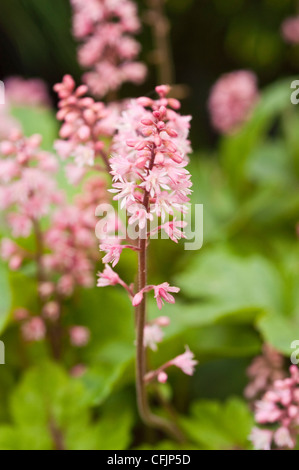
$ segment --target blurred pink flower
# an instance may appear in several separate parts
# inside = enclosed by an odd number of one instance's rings
[[[211,117],[212,123],[216,130],[223,134],[230,134],[236,131],[250,116],[252,111],[258,100],[259,95],[257,87],[257,79],[254,73],[245,70],[241,70],[223,75],[216,83],[213,87],[209,99],[208,106]]]
[[[74,346],[79,347],[83,347],[87,345],[90,339],[90,331],[88,328],[81,326],[73,326],[70,330],[70,336],[71,344]]]
[[[140,50],[140,44],[131,36],[140,30],[140,24],[137,14],[137,6],[130,0],[71,0],[73,11],[73,31],[75,36],[82,44],[79,49],[78,56],[81,66],[91,70],[84,75],[84,80],[90,88],[93,94],[102,97],[110,91],[117,90],[124,82],[129,81],[138,84],[144,80],[146,73],[146,66],[136,60]]]
[[[299,44],[299,16],[294,16],[296,17],[290,17],[284,20],[282,24],[281,29],[282,35],[285,41],[292,44]]]
[[[43,80],[35,78],[33,79],[25,79],[21,77],[17,76],[11,76],[13,77],[8,77],[4,80],[6,97],[9,103],[14,106],[45,106],[47,107],[51,105],[51,100],[47,88],[46,84]]]
[[[297,437],[299,433],[299,368],[293,364],[290,368],[290,376],[282,380],[276,380],[262,398],[255,403],[255,419],[257,423],[270,427],[272,440],[270,445],[285,449],[291,449],[295,447]],[[255,445],[259,445],[256,441],[259,432],[255,430],[250,437]]]
[[[22,334],[25,340],[29,342],[31,342],[40,341],[44,339],[46,334],[46,328],[43,320],[39,317],[33,317],[33,318],[25,322],[22,326]]]
[[[193,375],[195,367],[198,363],[198,361],[194,360],[194,354],[187,347],[186,352],[182,354],[173,359],[168,364],[173,365],[179,368],[187,375]]]

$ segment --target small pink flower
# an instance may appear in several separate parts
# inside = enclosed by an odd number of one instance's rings
[[[209,101],[209,109],[213,125],[220,133],[227,134],[235,132],[249,117],[258,99],[257,80],[255,75],[251,71],[242,70],[223,75],[217,82],[212,89]]]
[[[170,239],[176,243],[178,243],[178,239],[179,240],[186,237],[183,231],[179,230],[187,226],[187,222],[183,221],[177,221],[175,217],[171,222],[166,223],[161,227],[166,233],[169,237]]]
[[[23,259],[20,255],[16,254],[11,257],[9,261],[9,266],[12,271],[16,271],[21,267],[23,260]]]
[[[76,364],[70,371],[70,373],[72,377],[79,378],[83,376],[86,372],[87,371],[87,367],[83,364]]]
[[[113,286],[120,283],[120,279],[117,273],[115,273],[109,265],[106,265],[104,270],[103,273],[98,273],[99,278],[98,280],[97,287]]]
[[[14,242],[7,238],[3,238],[1,242],[1,247],[0,251],[2,259],[7,261],[8,260],[15,254],[17,250],[17,246]]]
[[[33,318],[29,320],[25,323],[22,326],[22,334],[24,338],[26,341],[31,342],[40,341],[44,339],[46,334],[46,328],[43,320],[39,317],[33,317]]]
[[[175,304],[175,299],[169,292],[177,293],[181,290],[179,288],[170,286],[167,282],[161,284],[156,286],[153,285],[147,286],[135,295],[132,302],[135,307],[139,305],[142,301],[144,293],[151,291],[149,290],[154,290],[155,296],[157,303],[159,309],[161,309],[164,304],[163,300],[168,303]]]
[[[44,282],[40,284],[39,288],[39,292],[41,296],[41,297],[46,298],[50,297],[54,292],[55,288],[54,284],[51,282]]]
[[[168,303],[174,304],[175,303],[175,299],[170,293],[170,292],[175,293],[177,293],[181,290],[177,287],[173,287],[168,284],[170,283],[165,282],[161,284],[154,287],[155,298],[157,302],[158,308],[161,309],[164,304],[163,300]]]
[[[288,429],[288,428],[281,426],[283,427],[278,428],[274,435],[274,441],[278,447],[284,448],[286,447],[290,449],[294,448],[296,444],[295,440],[292,437]]]
[[[116,244],[118,245],[113,244],[111,245],[106,243],[100,245],[100,249],[101,251],[105,251],[107,253],[104,258],[103,256],[102,262],[106,264],[112,262],[112,267],[116,267],[114,266],[119,262],[120,256],[122,252],[125,247],[124,245]]]
[[[273,432],[268,430],[264,430],[256,427],[254,427],[251,432],[249,438],[253,444],[256,451],[257,450],[270,450],[271,448],[271,444],[273,436]]]
[[[43,308],[43,313],[44,317],[52,321],[56,321],[59,317],[60,313],[60,308],[58,303],[54,301],[53,301],[46,303]]]
[[[296,17],[290,17],[283,21],[281,28],[282,34],[282,35],[285,41],[292,44],[298,44],[299,42],[299,16],[294,16]]]
[[[159,373],[157,377],[158,382],[163,384],[167,382],[168,378],[168,375],[163,371]]]
[[[195,367],[198,363],[198,361],[194,360],[194,354],[187,348],[185,352],[170,361],[170,365],[173,365],[181,369],[185,374],[190,376],[194,374],[194,371]]]
[[[151,350],[156,351],[157,349],[157,343],[161,343],[163,339],[164,335],[164,334],[160,327],[156,324],[151,324],[153,325],[146,325],[144,329],[144,345],[145,347],[149,347]]]
[[[157,318],[152,322],[161,327],[166,327],[170,325],[170,318],[166,316],[161,316]]]
[[[88,328],[81,326],[75,326],[70,329],[70,336],[71,344],[74,346],[79,347],[83,347],[87,345],[90,339],[90,332]]]
[[[23,308],[16,308],[18,309],[14,310],[13,315],[14,320],[18,322],[21,322],[27,319],[28,319],[29,315],[29,311],[27,309]]]

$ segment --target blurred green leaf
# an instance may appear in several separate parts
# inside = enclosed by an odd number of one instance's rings
[[[223,404],[213,401],[204,400],[193,404],[191,410],[191,417],[181,419],[182,425],[187,435],[193,441],[208,450],[227,450],[248,449],[250,446],[248,439],[253,423],[253,418],[246,405],[241,399],[236,398],[232,398]]]
[[[58,135],[58,123],[56,119],[54,110],[46,108],[38,107],[21,107],[17,108],[12,108],[12,115],[17,118],[20,122],[26,136],[30,136],[34,134],[38,134],[42,135],[43,139],[42,145],[44,149],[48,150],[52,150],[54,141]]]

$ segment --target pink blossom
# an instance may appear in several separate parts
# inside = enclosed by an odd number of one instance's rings
[[[18,322],[21,322],[27,319],[28,319],[29,315],[29,311],[27,309],[23,308],[18,308],[14,310],[13,315],[14,320]]]
[[[146,66],[136,61],[141,45],[131,36],[139,31],[140,25],[135,4],[130,0],[104,0],[100,2],[95,0],[72,0],[73,14],[73,31],[76,38],[82,42],[78,55],[79,61],[82,66],[90,70],[84,75],[84,79],[94,94],[101,97],[105,95],[110,91],[117,90],[124,82],[129,81],[137,84],[142,82],[146,74]]]
[[[157,349],[157,343],[158,343],[162,342],[164,335],[164,334],[161,328],[157,324],[153,324],[151,325],[146,325],[144,329],[144,347],[148,347],[154,351],[158,350]]]
[[[256,427],[254,427],[251,432],[249,438],[252,442],[254,446],[255,450],[270,450],[271,448],[271,444],[273,436],[273,432],[268,430],[264,430]]]
[[[213,87],[210,96],[208,105],[211,116],[212,123],[216,130],[223,134],[229,134],[234,132],[249,118],[252,111],[257,102],[258,98],[257,81],[256,77],[252,72],[240,70],[222,76]]]
[[[282,35],[285,41],[292,44],[298,44],[299,42],[299,16],[294,16],[296,17],[290,17],[284,20],[282,24],[281,29]]]
[[[175,304],[175,299],[169,292],[176,293],[180,291],[180,288],[170,286],[168,282],[165,282],[157,286],[151,285],[147,286],[135,295],[132,302],[135,307],[139,305],[142,301],[144,293],[145,293],[151,290],[154,290],[155,295],[154,295],[157,302],[158,308],[161,309],[164,304],[163,300],[168,303]]]
[[[273,384],[277,380],[285,378],[286,374],[284,370],[284,359],[282,355],[275,350],[269,345],[267,344],[263,345],[262,355],[255,357],[251,364],[246,371],[250,381],[244,392],[245,397],[249,400],[256,399],[265,393]]]
[[[1,241],[1,251],[0,251],[2,259],[4,260],[8,260],[16,253],[17,249],[18,249],[16,244],[11,240],[7,238],[3,238]]]
[[[25,79],[21,77],[16,76],[12,77],[9,77],[4,80],[5,86],[5,90],[7,99],[11,105],[18,106],[44,106],[49,107],[51,102],[47,88],[46,84],[40,79]]]
[[[155,101],[147,98],[141,98],[135,101],[131,101],[119,121],[118,130],[113,146],[114,154],[110,161],[113,178],[113,186],[112,193],[116,193],[113,199],[121,201],[121,208],[126,207],[127,211],[132,214],[130,222],[141,221],[140,228],[145,227],[147,220],[152,220],[152,216],[156,215],[164,221],[167,213],[173,215],[175,210],[184,213],[188,210],[189,197],[192,185],[189,172],[185,168],[188,162],[187,154],[183,153],[191,148],[188,140],[189,124],[190,119],[179,120],[178,115],[172,107],[178,108],[178,102],[165,96],[169,87],[157,87],[156,91],[159,95],[159,99]],[[150,200],[150,208],[144,207],[139,210],[137,207],[143,204],[143,197],[146,192]],[[181,127],[180,132],[176,132],[179,122]],[[171,226],[168,230],[171,234]]]
[[[43,316],[47,319],[52,321],[56,321],[59,317],[60,313],[60,309],[59,305],[56,301],[53,301],[46,303],[43,308]]]
[[[43,298],[47,298],[53,294],[55,290],[55,285],[51,282],[42,282],[39,286],[39,293]]]
[[[102,262],[106,264],[112,262],[112,267],[115,267],[119,260],[122,252],[127,246],[125,245],[104,243],[100,245],[100,249],[101,251],[105,251],[107,253],[104,258],[103,256]]]
[[[90,339],[90,332],[88,328],[81,326],[75,326],[70,329],[70,337],[72,345],[78,347],[83,347],[87,345]]]
[[[96,157],[101,156],[105,145],[104,138],[112,135],[114,129],[107,127],[107,118],[109,114],[109,108],[102,103],[85,96],[88,90],[84,84],[76,88],[74,80],[71,76],[65,75],[61,83],[55,84],[54,89],[58,94],[60,100],[58,104],[59,110],[56,117],[63,123],[60,132],[60,139],[55,144],[55,148],[59,155],[64,159],[69,157],[73,157],[76,164],[80,168],[92,166]],[[74,181],[75,176],[73,171],[72,177]]]
[[[120,279],[117,273],[115,273],[109,265],[106,265],[104,270],[103,273],[98,273],[99,278],[98,280],[97,287],[113,286],[120,283]]]
[[[292,437],[290,432],[288,428],[286,427],[281,427],[276,430],[276,431],[274,435],[274,441],[277,446],[281,448],[285,448],[286,447],[290,449],[294,448],[296,444],[296,443]]]
[[[87,369],[86,365],[82,364],[77,364],[71,369],[70,373],[72,377],[79,378],[83,376],[86,373]]]
[[[193,375],[195,367],[198,363],[198,361],[194,360],[194,354],[187,348],[185,352],[170,361],[170,364],[175,366],[179,368],[187,375]]]
[[[22,325],[22,334],[25,340],[29,342],[31,342],[40,341],[44,339],[46,334],[46,328],[43,320],[39,317],[33,317],[33,318],[29,320]]]
[[[273,384],[260,400],[255,403],[255,420],[259,423],[270,427],[272,434],[272,445],[281,448],[294,448],[296,444],[296,438],[298,434],[299,414],[299,368],[294,365],[290,367],[290,376],[281,380],[276,380]]]
[[[157,377],[158,382],[164,384],[162,383],[166,383],[168,379],[168,378],[167,374],[163,371],[159,373]]]
[[[149,220],[153,220],[153,215],[147,212],[143,205],[134,203],[129,205],[128,204],[127,210],[130,215],[129,221],[129,225],[132,225],[138,222],[139,229],[142,230],[147,226],[147,221]]]

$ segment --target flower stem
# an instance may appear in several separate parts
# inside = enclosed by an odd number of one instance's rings
[[[165,0],[147,0],[150,8],[148,15],[148,20],[152,28],[156,47],[158,76],[159,83],[164,84],[174,84],[175,80],[174,75],[174,66],[172,58],[172,54],[170,38],[169,34],[170,30],[170,23],[165,15],[164,8]]]
[[[146,357],[144,343],[144,330],[146,319],[146,296],[144,296],[142,302],[137,308],[137,339],[136,380],[137,402],[140,415],[145,424],[160,430],[181,442],[185,440],[180,430],[171,422],[165,419],[151,413],[149,405],[145,379],[146,373]],[[147,239],[140,239],[138,262],[139,266],[138,273],[138,289],[141,290],[146,286],[147,278],[147,252],[146,248],[147,244]]]
[[[32,220],[36,244],[36,249],[35,258],[37,269],[37,280],[38,286],[47,280],[47,278],[44,270],[43,261],[44,248],[43,235],[39,222],[35,219]],[[51,325],[47,325],[47,336],[53,358],[58,361],[61,357],[61,346],[62,332],[61,327],[58,323]],[[39,293],[39,298],[42,309],[44,301],[41,295]],[[59,301],[60,307],[61,311],[61,303]]]
[[[175,424],[159,416],[152,414],[148,400],[146,378],[146,349],[144,345],[144,330],[146,322],[146,308],[147,306],[146,295],[144,295],[142,301],[136,310],[137,325],[136,358],[136,386],[138,410],[144,423],[151,427],[155,428],[164,432],[180,442],[184,442],[184,437],[179,429]],[[147,249],[148,243],[146,226],[142,234],[140,232],[138,258],[138,292],[142,291],[147,286]],[[143,204],[147,211],[149,210],[149,193],[146,191],[144,195]],[[155,149],[152,149],[152,155],[149,170],[153,169],[155,156]]]

